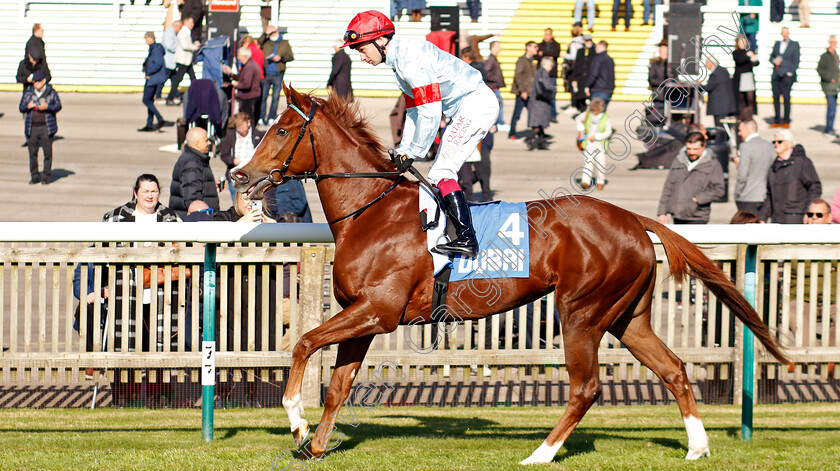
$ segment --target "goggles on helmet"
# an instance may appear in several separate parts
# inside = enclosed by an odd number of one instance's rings
[[[355,31],[349,30],[344,33],[343,40],[347,43],[351,43],[357,41],[361,35],[357,32]]]

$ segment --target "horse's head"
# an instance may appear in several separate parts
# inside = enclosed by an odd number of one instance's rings
[[[313,106],[318,106],[310,96],[301,94],[284,83],[283,88],[289,107],[273,121],[251,159],[242,163],[230,172],[237,192],[244,193],[249,199],[261,199],[265,191],[273,185],[282,184],[284,176],[302,174],[313,171],[317,165],[315,161],[312,134],[313,130],[311,121],[314,117]]]

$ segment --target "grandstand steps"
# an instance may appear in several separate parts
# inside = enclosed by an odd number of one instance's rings
[[[524,45],[528,40],[541,41],[545,27],[552,27],[555,38],[561,45],[561,54],[566,52],[570,38],[569,33],[574,22],[574,14],[575,0],[523,0],[501,39],[502,51],[499,58],[508,87],[512,83],[516,61],[524,52]],[[595,0],[596,12],[593,37],[595,41],[606,40],[609,44],[608,54],[614,59],[616,67],[616,92],[614,99],[637,98],[624,91],[624,85],[632,74],[639,58],[639,51],[652,41],[651,36],[653,25],[643,25],[643,10],[641,0],[633,2],[633,14],[630,25],[630,31],[624,31],[623,6],[620,11],[618,26],[615,31],[610,31],[612,20],[612,0]],[[558,99],[569,99],[569,95],[563,91],[562,81],[558,81]],[[585,27],[588,28],[585,8],[581,19]],[[638,91],[630,89],[630,93]]]

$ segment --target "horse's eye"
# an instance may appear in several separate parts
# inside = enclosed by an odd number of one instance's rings
[[[283,136],[287,135],[287,130],[283,128],[279,128],[276,133],[277,135],[282,136]]]

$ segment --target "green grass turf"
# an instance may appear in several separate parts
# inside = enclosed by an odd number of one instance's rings
[[[732,406],[701,406],[701,413],[711,441],[711,457],[694,462],[684,461],[687,437],[676,406],[593,407],[551,464],[521,468],[516,463],[530,454],[543,441],[562,413],[562,408],[464,408],[382,407],[367,410],[356,408],[357,422],[343,409],[346,424],[339,423],[333,442],[335,450],[319,463],[293,461],[283,450],[294,447],[283,409],[240,409],[215,411],[215,439],[211,444],[201,441],[201,410],[88,409],[0,409],[0,469],[146,470],[225,469],[269,470],[273,469],[322,470],[405,470],[616,469],[706,470],[781,469],[840,470],[840,404],[760,406],[755,409],[755,431],[752,443],[740,439],[740,408]],[[319,418],[321,410],[311,409],[304,414],[312,423]]]

